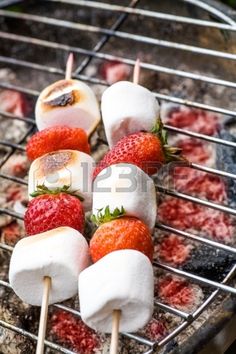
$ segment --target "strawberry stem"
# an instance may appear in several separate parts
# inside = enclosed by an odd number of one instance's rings
[[[61,193],[65,193],[73,196],[78,198],[81,201],[85,200],[84,199],[82,196],[77,194],[77,191],[70,191],[70,185],[63,185],[62,187],[58,187],[54,189],[50,189],[43,184],[44,185],[37,185],[36,190],[32,193],[29,195],[32,197],[38,197],[38,196],[47,194],[52,195],[57,195]]]
[[[166,163],[173,161],[186,161],[186,158],[181,155],[182,151],[182,149],[177,147],[173,147],[168,145],[168,135],[167,131],[163,129],[164,127],[163,123],[160,117],[158,117],[157,121],[154,127],[152,128],[151,133],[155,134],[160,140],[161,143],[163,147],[163,153],[164,151],[165,159]]]
[[[95,223],[98,226],[102,224],[116,219],[121,217],[125,215],[125,210],[123,206],[122,205],[121,209],[117,208],[116,207],[112,213],[108,205],[104,208],[98,209],[98,211],[96,215],[94,213],[91,217],[91,221]]]

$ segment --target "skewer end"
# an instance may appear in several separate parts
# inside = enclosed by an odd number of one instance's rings
[[[72,53],[70,53],[67,60],[66,67],[65,79],[68,80],[72,79],[71,78],[73,68],[74,60],[74,54]]]
[[[140,75],[140,60],[141,59],[137,58],[134,66],[133,75],[133,83],[138,84]]]

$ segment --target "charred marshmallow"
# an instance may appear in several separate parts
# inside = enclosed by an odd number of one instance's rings
[[[32,199],[30,195],[32,193],[37,189],[37,185],[43,185],[52,190],[57,188],[61,188],[65,185],[70,186],[70,191],[83,197],[84,199],[83,204],[85,211],[91,210],[92,198],[92,178],[94,166],[94,161],[92,157],[85,153],[73,150],[60,150],[55,152],[49,153],[42,156],[33,161],[30,167],[29,174],[29,188],[28,186],[29,199]]]
[[[81,316],[84,322],[90,327],[100,332],[111,333],[112,327],[112,316],[113,310],[121,310],[120,331],[135,332],[145,326],[151,318],[153,311],[154,284],[153,275],[153,269],[149,259],[143,253],[133,250],[127,249],[110,253],[91,266],[80,273],[79,280],[79,293]]]
[[[105,91],[102,96],[101,105],[102,117],[105,129],[107,140],[110,148],[114,146],[122,137],[142,130],[149,131],[153,128],[159,115],[160,108],[156,99],[152,92],[142,86],[126,81],[121,81],[114,84],[107,89]]]
[[[51,277],[51,288],[49,302],[51,304],[57,302],[63,301],[75,295],[78,290],[78,276],[80,272],[90,264],[89,250],[87,242],[83,236],[77,231],[69,227],[61,227],[40,234],[23,238],[15,245],[11,258],[9,274],[10,283],[14,291],[24,302],[32,305],[41,306],[44,284],[43,280],[45,276]]]
[[[60,80],[45,88],[40,94],[36,104],[35,113],[37,127],[40,130],[57,125],[66,125],[72,127],[79,127],[85,130],[89,136],[93,132],[100,120],[100,114],[97,100],[93,92],[88,85],[80,81],[74,80]]]

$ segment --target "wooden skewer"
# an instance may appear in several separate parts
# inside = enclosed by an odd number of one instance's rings
[[[118,349],[119,331],[119,326],[121,314],[121,310],[113,310],[112,327],[111,341],[110,350],[110,354],[116,354],[118,353]],[[139,80],[140,72],[140,61],[138,58],[135,63],[133,74],[133,83],[138,84]]]
[[[112,326],[111,343],[110,350],[110,354],[117,354],[118,352],[118,348],[119,330],[119,326],[121,314],[121,310],[113,310]]]
[[[36,354],[43,354],[44,352],[44,342],[47,324],[48,307],[49,297],[51,286],[51,278],[47,276],[45,276],[43,282],[44,280],[44,289],[43,293],[41,309],[40,318],[37,347],[36,350]]]
[[[136,59],[135,66],[134,64],[133,77],[133,83],[138,84],[139,80],[140,72],[140,59]]]
[[[74,57],[73,53],[70,53],[67,60],[66,67],[65,78],[66,80],[70,80],[71,78],[73,67],[74,61]]]

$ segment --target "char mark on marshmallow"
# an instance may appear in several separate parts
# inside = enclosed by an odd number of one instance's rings
[[[52,173],[61,169],[67,165],[72,158],[72,152],[68,151],[60,151],[62,152],[58,152],[50,153],[42,158],[42,165],[43,173],[46,175]]]
[[[48,106],[54,107],[58,107],[58,106],[62,107],[63,106],[72,105],[74,102],[74,91],[69,91],[71,92],[61,94],[61,95],[49,101],[44,101],[44,104]]]

